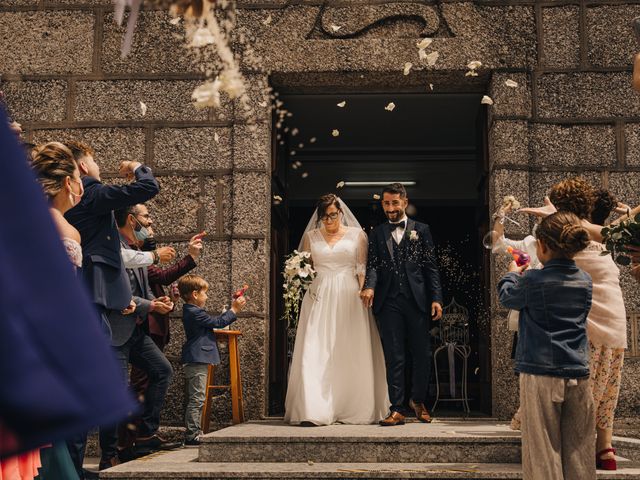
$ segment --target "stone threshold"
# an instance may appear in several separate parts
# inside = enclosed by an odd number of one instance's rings
[[[117,479],[121,480],[150,479],[196,480],[249,478],[254,479],[285,479],[292,480],[313,478],[328,479],[385,479],[408,478],[451,480],[458,479],[497,479],[518,480],[523,478],[520,464],[454,463],[259,463],[206,463],[197,461],[198,453],[197,448],[185,448],[169,452],[161,452],[100,472],[100,479]],[[598,472],[598,479],[640,480],[640,468],[622,460],[621,464],[629,464],[614,472]]]

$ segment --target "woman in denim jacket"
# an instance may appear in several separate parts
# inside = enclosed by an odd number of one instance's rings
[[[576,266],[572,258],[589,244],[589,235],[575,215],[562,212],[551,215],[544,219],[537,230],[537,257],[544,266],[541,270],[530,270],[521,275],[526,267],[517,267],[514,261],[498,285],[500,303],[507,308],[520,310],[518,346],[516,352],[516,370],[520,375],[520,400],[522,411],[522,454],[523,476],[524,480],[588,480],[597,478],[593,460],[595,423],[594,406],[589,383],[588,344],[586,329],[587,316],[591,307],[592,293],[591,277]]]

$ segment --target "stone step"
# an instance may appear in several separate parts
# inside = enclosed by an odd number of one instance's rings
[[[220,479],[277,479],[298,480],[314,478],[327,480],[370,479],[391,479],[410,478],[447,480],[462,479],[502,479],[511,480],[522,479],[521,465],[512,463],[474,463],[470,462],[450,463],[318,463],[311,462],[295,463],[242,463],[198,462],[198,449],[186,448],[169,452],[161,452],[100,472],[100,479],[138,480],[143,479],[201,480]],[[621,461],[619,470],[612,472],[598,472],[598,479],[640,480],[640,468],[629,462]]]
[[[279,462],[304,463],[308,461],[319,463],[332,463],[371,462],[375,463],[396,462],[427,463],[434,462],[451,463],[464,462],[493,463],[518,463],[520,459],[520,433],[510,430],[507,424],[484,420],[439,419],[429,425],[415,421],[396,427],[381,427],[377,425],[336,425],[313,427],[290,426],[280,421],[249,422],[223,429],[205,436],[199,450],[199,462]]]

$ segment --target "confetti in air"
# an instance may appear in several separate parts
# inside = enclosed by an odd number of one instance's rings
[[[394,110],[396,105],[392,102],[390,102],[385,108],[385,110],[390,112]]]
[[[146,115],[147,111],[147,105],[143,102],[141,101],[139,102],[140,106],[141,115],[144,116]]]
[[[410,62],[406,62],[404,66],[403,73],[405,76],[409,74],[412,68],[413,64]]]
[[[219,135],[216,131],[214,134],[214,141],[217,143],[219,143]]]
[[[342,27],[342,26],[335,25],[331,25],[331,29],[334,33],[339,31]]]
[[[332,136],[334,137],[338,137],[340,134],[339,130],[335,129],[332,132]]]
[[[175,17],[170,20],[169,23],[173,25],[178,25],[180,22],[180,17]]]
[[[431,67],[435,66],[435,65],[438,60],[439,56],[439,52],[436,51],[431,53],[426,56],[427,64]]]
[[[271,24],[272,20],[272,16],[270,15],[268,15],[268,16],[263,22],[264,25],[267,26]]]
[[[339,189],[344,187],[345,186],[345,182],[343,181],[341,181],[337,183],[336,188],[338,188]]]
[[[512,88],[516,88],[518,87],[518,83],[513,80],[509,79],[505,81],[505,85],[508,87]]]
[[[373,194],[373,199],[376,200],[380,200],[380,198],[381,198],[379,194]]]
[[[419,50],[423,50],[429,47],[433,41],[433,39],[431,38],[423,38],[421,41],[416,44],[416,45]]]
[[[337,106],[341,108],[344,108],[346,105],[346,101],[343,101],[337,104]]]
[[[482,97],[481,104],[492,105],[494,104],[494,101],[488,96],[486,95]]]
[[[308,141],[313,144],[314,143],[318,140],[317,139],[316,137],[313,137]]]
[[[307,172],[303,172],[301,176],[303,179],[308,177],[309,175],[309,173]]]

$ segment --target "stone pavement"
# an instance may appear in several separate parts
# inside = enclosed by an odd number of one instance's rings
[[[520,457],[520,434],[509,429],[507,424],[490,420],[439,419],[430,425],[412,422],[401,427],[383,428],[376,425],[335,425],[320,427],[305,427],[289,426],[278,420],[245,423],[207,434],[200,448],[187,448],[170,452],[161,452],[101,472],[100,479],[184,479],[281,478],[292,479],[313,478],[336,479],[385,478],[463,479],[521,479]],[[598,478],[640,480],[640,463],[620,458],[621,469],[615,472],[599,472]],[[616,443],[620,451],[630,452],[636,460],[640,460],[640,440],[617,438]]]

